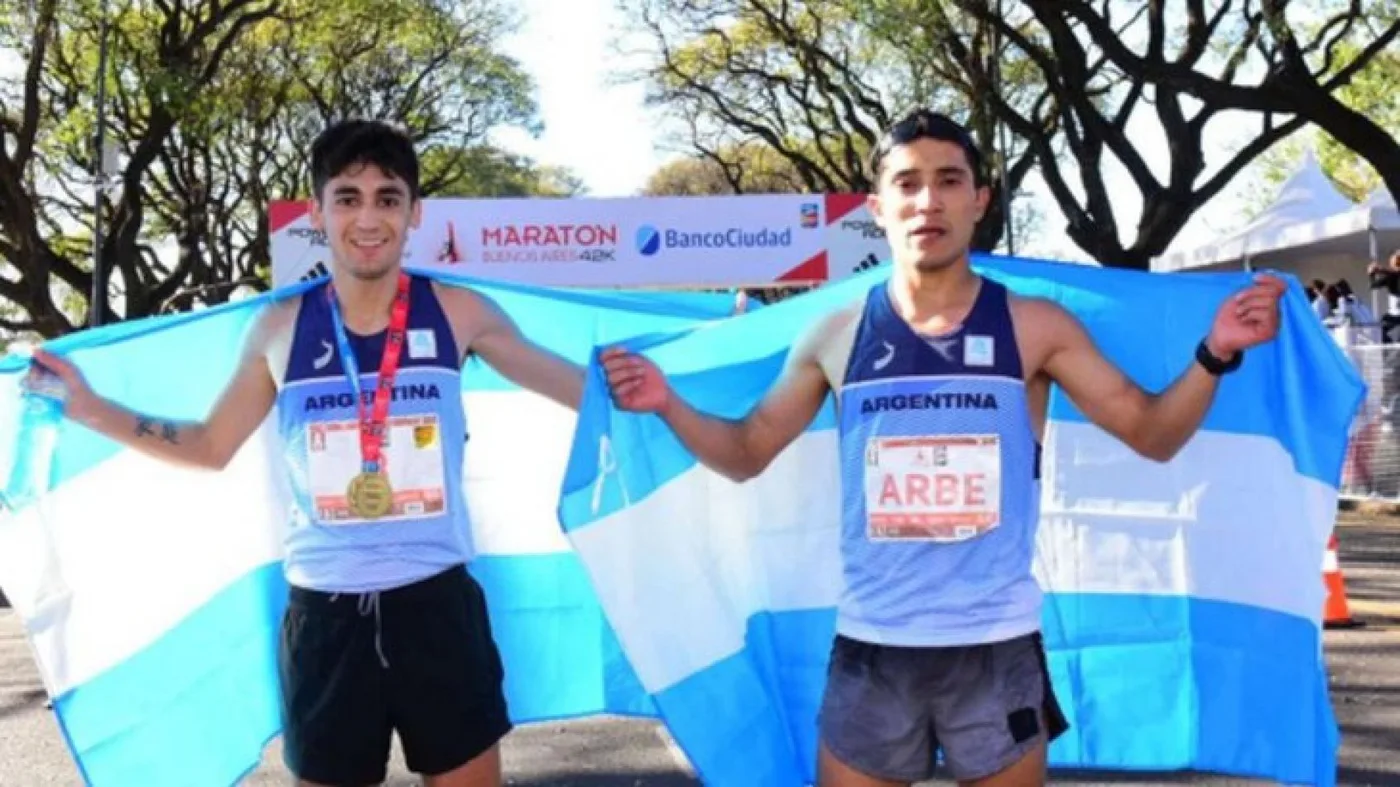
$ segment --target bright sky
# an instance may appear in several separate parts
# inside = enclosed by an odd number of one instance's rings
[[[644,87],[640,84],[613,85],[613,70],[624,66],[611,45],[622,28],[623,17],[614,7],[614,0],[515,0],[524,21],[521,32],[507,43],[507,51],[518,59],[536,81],[538,102],[545,122],[545,132],[535,140],[523,134],[501,134],[500,141],[544,163],[568,167],[585,181],[590,197],[635,195],[648,176],[670,157],[658,149],[654,133],[657,123],[644,108]]]
[[[643,106],[644,88],[639,84],[610,84],[613,70],[623,66],[611,45],[625,21],[610,0],[516,0],[525,21],[519,34],[507,42],[507,49],[535,79],[545,131],[537,140],[520,133],[501,134],[497,140],[544,163],[567,167],[583,179],[590,197],[628,196],[637,193],[651,172],[677,153],[666,149],[655,133],[661,121]],[[1062,214],[1042,184],[1033,176],[1028,186],[1043,214],[1039,234],[1017,242],[1019,253],[1059,259],[1088,260],[1088,256],[1064,235]],[[1192,247],[1240,226],[1242,205],[1237,195],[1249,169],[1218,198],[1199,213],[1177,237],[1173,248]],[[1107,175],[1123,237],[1131,239],[1138,217],[1138,191],[1114,161]],[[1167,159],[1164,142],[1150,118],[1144,117],[1132,139],[1150,147],[1143,156],[1163,178]],[[1229,122],[1216,121],[1216,127],[1230,128]]]
[[[635,195],[653,171],[680,152],[660,136],[661,118],[644,107],[644,87],[637,83],[620,84],[615,71],[627,66],[612,47],[625,22],[611,0],[515,0],[524,21],[521,32],[505,43],[535,80],[545,130],[537,139],[516,131],[499,134],[496,140],[545,164],[565,166],[583,179],[589,196],[603,197]],[[1242,202],[1237,195],[1250,184],[1248,168],[1217,200],[1198,212],[1177,238],[1172,248],[1192,247],[1242,225]],[[1060,210],[1034,175],[1027,186],[1042,214],[1040,231],[1034,237],[1017,239],[1019,253],[1058,259],[1087,259],[1087,255],[1063,234]],[[1123,236],[1129,236],[1138,219],[1138,193],[1115,162],[1108,175]],[[1160,176],[1167,162],[1165,146],[1149,117],[1131,135],[1138,144],[1151,146],[1145,156]],[[1251,129],[1217,120],[1214,128],[1226,128],[1236,140]],[[12,57],[0,59],[0,72],[15,74],[20,64]]]

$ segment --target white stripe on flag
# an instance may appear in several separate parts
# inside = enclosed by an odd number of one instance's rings
[[[743,648],[747,618],[758,611],[827,608],[835,605],[841,579],[838,548],[839,481],[834,430],[803,433],[758,479],[738,485],[701,466],[693,467],[633,505],[571,533],[572,542],[591,573],[601,601],[644,687],[653,694]]]
[[[54,489],[39,504],[0,518],[0,562],[10,601],[30,629],[46,686],[57,695],[74,688],[150,645],[207,601],[251,571],[282,559],[289,498],[273,420],[271,416],[222,473],[185,469],[124,449]],[[471,433],[464,476],[479,554],[554,554],[571,549],[558,524],[555,509],[573,426],[573,413],[543,398],[521,391],[465,394]]]
[[[1277,441],[1265,437],[1208,431],[1199,432],[1173,460],[1162,465],[1142,458],[1098,428],[1084,423],[1053,423],[1048,429],[1042,476],[1043,487],[1055,491],[1043,500],[1035,570],[1042,587],[1051,592],[1095,592],[1173,594],[1251,605],[1315,620],[1323,604],[1315,574],[1316,551],[1330,530],[1337,491],[1296,471],[1291,457]],[[1278,530],[1304,528],[1308,537],[1280,539]]]
[[[1294,538],[1283,552],[1276,534],[1279,528],[1302,528],[1317,533],[1336,492],[1295,472],[1288,455],[1274,440],[1204,431],[1172,462],[1159,465],[1132,455],[1114,438],[1090,425],[1056,424],[1046,448],[1046,469],[1050,476],[1090,462],[1059,481],[1058,498],[1045,504],[1033,568],[1043,587],[1058,593],[1092,592],[1191,596],[1256,606],[1316,620],[1322,604],[1319,586],[1305,566],[1316,558]],[[835,431],[805,432],[760,478],[738,486],[702,466],[692,467],[638,502],[575,531],[571,538],[591,573],[600,598],[645,688],[655,694],[741,650],[748,618],[755,613],[833,607],[841,585],[838,525],[840,500]]]
[[[573,411],[526,390],[470,391],[462,395],[468,435],[464,459],[464,493],[472,525],[475,548],[480,555],[516,555],[561,553],[571,548],[558,522],[558,501],[577,417]]]
[[[222,473],[181,468],[123,449],[48,493],[41,502],[0,520],[0,552],[26,557],[45,553],[51,558],[46,565],[4,566],[8,594],[31,634],[39,667],[50,690],[57,695],[81,684],[146,647],[222,589],[257,568],[281,559],[285,493],[268,460],[267,443],[274,433],[270,418]]]

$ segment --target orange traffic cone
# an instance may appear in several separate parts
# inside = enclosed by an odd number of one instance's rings
[[[1351,615],[1347,599],[1343,575],[1339,563],[1337,548],[1337,539],[1334,533],[1330,536],[1323,564],[1323,574],[1327,593],[1324,610],[1323,622],[1325,628],[1345,628],[1360,625]]]

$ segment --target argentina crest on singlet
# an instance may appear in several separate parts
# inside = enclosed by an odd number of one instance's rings
[[[843,591],[838,607],[838,631],[848,637],[883,644],[917,646],[967,645],[1010,638],[1039,629],[1041,592],[1031,572],[1038,510],[1038,444],[1032,430],[1021,361],[1004,286],[984,278],[966,320],[952,332],[936,337],[919,336],[896,312],[885,282],[869,291],[851,340],[851,348],[839,392],[840,455],[843,485],[842,522]]]
[[[403,586],[469,560],[473,552],[461,483],[466,421],[462,408],[459,354],[449,323],[427,278],[410,277],[407,326],[392,387],[381,452],[393,495],[388,513],[371,519],[355,514],[346,494],[351,481],[362,469],[360,416],[330,315],[326,283],[306,291],[302,297],[278,404],[280,437],[292,495],[291,524],[286,543],[285,571],[290,584],[330,592],[365,592]],[[361,379],[360,393],[367,407],[373,402],[387,330],[369,337],[346,332]]]

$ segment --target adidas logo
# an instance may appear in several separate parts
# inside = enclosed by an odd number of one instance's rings
[[[319,262],[299,278],[299,282],[304,282],[329,275],[329,271],[324,262]]]
[[[855,265],[852,270],[853,273],[859,273],[881,265],[881,260],[873,253],[869,254]]]

